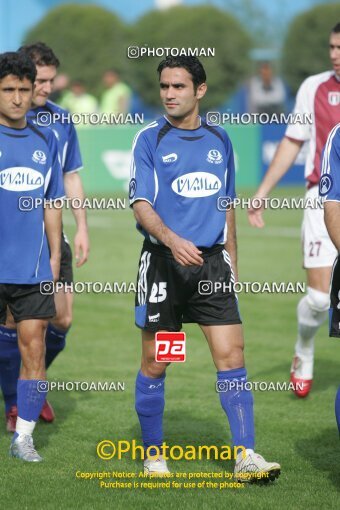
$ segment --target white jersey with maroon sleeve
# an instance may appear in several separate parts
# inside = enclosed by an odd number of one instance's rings
[[[312,124],[304,123],[296,123],[288,125],[285,135],[289,138],[301,141],[309,141],[309,148],[305,168],[305,177],[309,188],[318,184],[320,177],[320,171],[322,152],[327,140],[328,134],[336,124],[340,122],[340,81],[332,70],[308,77],[301,85],[298,91],[294,110],[294,114],[299,114],[298,119],[300,115],[312,114],[313,120]]]

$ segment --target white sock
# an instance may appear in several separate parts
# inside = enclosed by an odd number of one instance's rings
[[[16,432],[19,436],[22,435],[32,435],[34,429],[36,424],[36,422],[32,421],[28,421],[23,419],[18,416],[17,418],[16,427]]]
[[[328,316],[329,298],[328,294],[316,290],[308,287],[308,293],[300,301],[297,308],[298,326],[298,332],[297,341],[295,347],[295,352],[302,362],[295,370],[295,376],[298,378],[311,379],[313,375],[314,347],[314,340],[316,332]]]

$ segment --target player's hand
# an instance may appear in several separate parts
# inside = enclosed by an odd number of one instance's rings
[[[169,240],[168,246],[169,246],[175,259],[180,265],[184,266],[199,265],[203,265],[204,261],[200,255],[203,253],[190,241],[186,240],[175,234],[173,234]]]
[[[78,230],[74,238],[74,250],[76,262],[76,267],[80,267],[88,260],[89,250],[89,240],[88,231],[84,229],[85,230]]]
[[[260,204],[261,197],[254,196],[251,200],[252,204],[253,205],[250,205],[247,212],[248,214],[248,219],[251,226],[259,228],[263,228],[265,225],[263,218],[263,212],[264,208]]]
[[[55,282],[59,279],[60,271],[60,257],[57,258],[51,257],[50,262],[53,277],[53,281]]]

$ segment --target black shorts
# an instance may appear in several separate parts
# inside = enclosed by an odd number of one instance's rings
[[[32,319],[48,319],[54,317],[56,313],[53,295],[47,295],[41,294],[39,284],[30,285],[14,284],[0,284],[0,324],[6,324],[7,306],[8,306],[14,318],[15,322],[19,322],[23,320]]]
[[[339,310],[340,302],[340,257],[338,256],[334,263],[333,268],[331,284],[331,292],[330,296],[331,302],[331,306],[329,320],[329,336],[334,337],[340,337],[340,308]]]
[[[228,325],[241,323],[236,296],[232,288],[233,277],[228,253],[224,250],[222,245],[216,245],[211,248],[202,249],[204,262],[202,266],[191,266],[185,267],[176,262],[169,248],[145,241],[143,247],[140,258],[135,305],[135,324],[142,329],[153,332],[161,330],[178,331],[182,329],[182,323],[195,323],[203,325]],[[218,289],[210,293],[212,287]]]
[[[72,252],[70,246],[64,233],[62,233],[61,246],[61,260],[60,267],[59,282],[66,283],[72,283],[73,281],[72,257]]]

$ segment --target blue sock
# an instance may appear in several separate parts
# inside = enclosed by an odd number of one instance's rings
[[[40,381],[34,379],[30,380],[19,379],[17,385],[18,417],[29,422],[37,422],[43,405],[47,395],[46,391],[42,392],[38,391],[38,382]],[[15,433],[12,440],[13,442],[19,435]]]
[[[62,331],[58,329],[49,322],[46,333],[46,350],[45,363],[46,369],[51,365],[53,361],[57,356],[65,347],[67,331]]]
[[[237,383],[245,384],[247,377],[247,373],[245,368],[240,368],[236,369],[216,372],[218,381],[224,381],[228,384],[233,383],[226,390],[219,393],[221,404],[228,418],[234,446],[244,446],[245,448],[254,449],[255,434],[254,430],[253,397],[251,391],[244,388],[237,388]],[[234,383],[236,386],[232,387]]]
[[[340,434],[340,385],[339,388],[338,388],[335,400],[335,412],[337,424],[339,432],[339,436]]]
[[[11,407],[17,404],[17,382],[19,377],[21,361],[21,358],[17,340],[17,334],[16,330],[10,329],[0,325],[0,375],[1,387],[4,398],[6,413],[10,410]]]
[[[156,379],[145,376],[139,370],[136,380],[135,407],[139,420],[141,428],[144,447],[146,450],[150,445],[161,446],[163,442],[163,415],[165,402],[164,399],[164,384],[165,376]],[[154,455],[156,451],[150,451],[150,455]]]

